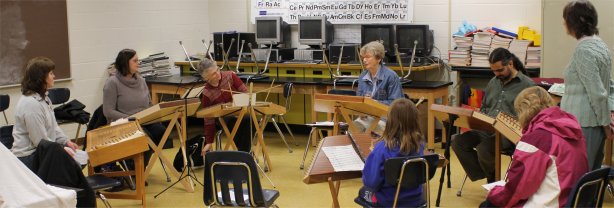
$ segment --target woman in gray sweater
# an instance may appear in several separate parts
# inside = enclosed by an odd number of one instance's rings
[[[77,149],[78,145],[70,141],[59,126],[58,126],[50,100],[46,91],[54,86],[54,80],[55,76],[53,72],[55,65],[53,61],[46,57],[37,57],[32,59],[27,63],[25,73],[21,83],[21,90],[23,95],[19,100],[15,112],[15,124],[12,134],[14,138],[13,146],[11,150],[13,154],[21,160],[28,168],[33,169],[36,148],[42,140],[46,140],[58,143],[73,150]],[[73,155],[71,151],[67,150],[68,154]]]
[[[604,154],[603,153],[605,132],[603,127],[608,125],[611,121],[611,109],[608,101],[611,91],[610,72],[612,68],[611,55],[607,45],[598,36],[597,24],[598,20],[597,13],[593,5],[588,1],[572,1],[565,6],[563,13],[563,17],[568,34],[578,40],[575,50],[567,67],[564,72],[565,84],[565,91],[561,103],[561,108],[575,116],[579,122],[586,140],[587,154],[588,158],[589,170],[593,170],[601,167]]]
[[[138,57],[135,50],[129,49],[123,49],[118,54],[114,64],[117,70],[115,74],[110,76],[106,81],[103,92],[103,113],[109,123],[117,120],[121,118],[127,118],[134,114],[151,107],[151,100],[148,88],[145,80],[138,72]],[[155,123],[142,126],[144,131],[147,133],[155,144],[159,144],[166,128],[161,123]],[[145,164],[147,164],[152,151],[150,149],[145,156]]]

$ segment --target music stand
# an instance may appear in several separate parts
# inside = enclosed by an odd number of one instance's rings
[[[165,166],[170,167],[174,167],[170,161],[162,152],[162,145],[159,145],[165,143],[174,127],[181,141],[180,147],[184,161],[184,166],[187,162],[186,152],[185,148],[186,130],[186,117],[195,113],[200,104],[200,100],[196,99],[188,99],[187,101],[179,100],[159,103],[149,108],[135,114],[130,117],[136,117],[141,124],[146,124],[165,121],[170,121],[159,144],[155,144],[150,138],[148,141],[149,146],[154,150],[153,157],[158,157]],[[186,181],[182,180],[181,182],[186,190],[189,192],[194,192],[193,183],[191,180]],[[157,160],[150,160],[146,167],[145,174],[144,173],[146,179],[148,177]],[[174,177],[179,178],[181,177],[180,173],[169,167],[169,171]]]
[[[203,183],[202,183],[193,175],[192,174],[194,171],[192,167],[194,165],[192,162],[192,165],[185,165],[181,173],[181,177],[176,181],[154,196],[154,198],[156,198],[163,193],[178,183],[186,178],[190,177],[193,181],[194,180],[199,184],[204,187]],[[195,144],[196,146],[192,152],[187,156],[191,158],[194,153],[199,149],[198,146],[198,144]],[[187,172],[187,174],[183,174]]]
[[[180,100],[183,104],[183,109],[188,109],[183,113],[182,120],[183,127],[182,131],[183,135],[187,140],[187,132],[186,117],[189,115],[194,115],[201,105],[200,101],[197,97],[201,93],[199,92],[194,95],[193,90],[199,91],[199,89],[195,89],[196,83],[195,81],[187,92],[183,95],[181,100]],[[190,179],[190,185],[192,184],[192,180],[196,180],[201,186],[204,186],[197,178],[192,175],[193,171],[192,166],[187,163],[188,158],[191,158],[198,148],[198,143],[192,152],[186,155],[186,151],[182,151],[184,161],[183,164],[183,169],[179,175],[178,179],[159,193],[154,196],[155,199],[161,194],[165,192],[176,184],[180,182],[189,177]],[[182,149],[184,148],[184,144],[180,144]],[[183,174],[187,172],[185,171],[188,170],[186,175]]]

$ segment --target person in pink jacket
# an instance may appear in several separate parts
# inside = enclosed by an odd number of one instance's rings
[[[487,200],[479,207],[562,207],[566,202],[571,190],[579,178],[588,171],[587,157],[585,140],[580,126],[575,116],[563,111],[555,105],[551,97],[543,88],[536,86],[525,89],[519,93],[514,103],[514,107],[518,113],[518,120],[523,129],[523,135],[517,145],[513,157],[510,168],[507,172],[507,180],[504,186],[496,186],[488,192]]]

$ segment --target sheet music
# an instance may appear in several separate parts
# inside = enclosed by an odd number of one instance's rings
[[[88,163],[89,157],[86,151],[85,151],[78,149],[77,149],[74,155],[74,159],[80,164],[82,165],[86,165]]]
[[[564,94],[565,89],[565,85],[560,83],[555,83],[549,88],[548,92],[552,94],[558,95],[559,96],[563,96]]]
[[[495,186],[505,186],[506,182],[502,180],[499,180],[501,181],[497,181],[492,183],[482,185],[482,187],[488,191],[492,190]]]
[[[350,145],[343,146],[338,146],[322,147],[322,149],[328,158],[336,172],[347,171],[361,171],[364,167],[364,163],[354,148]]]
[[[81,149],[74,150],[69,147],[64,147],[65,150],[70,151],[73,155],[73,159],[81,165],[87,165],[89,158],[89,157],[86,151],[80,150]]]

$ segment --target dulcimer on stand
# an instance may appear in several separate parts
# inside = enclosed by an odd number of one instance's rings
[[[101,174],[111,177],[136,175],[136,191],[133,193],[107,193],[103,194],[108,198],[127,199],[132,199],[141,200],[144,208],[146,206],[144,184],[144,159],[143,152],[149,150],[148,143],[149,138],[144,132],[138,122],[135,121],[113,126],[108,126],[88,131],[86,141],[87,146],[86,151],[89,157],[89,165],[88,169],[89,175],[96,174]],[[120,160],[125,160],[127,159],[133,159],[135,164],[135,170],[116,172],[94,173],[93,168],[94,167]]]

